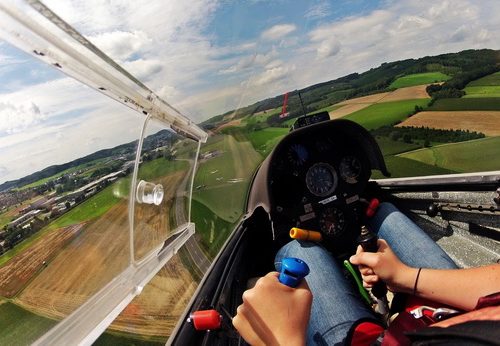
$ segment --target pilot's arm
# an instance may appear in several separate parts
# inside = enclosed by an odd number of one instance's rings
[[[243,292],[243,304],[238,307],[237,314],[233,319],[233,324],[243,338],[251,345],[305,345],[307,327],[310,315],[312,296],[305,279],[295,289],[282,284],[278,280],[278,272],[272,272],[258,280],[254,288]]]
[[[388,288],[392,291],[412,294],[438,302],[466,310],[473,310],[480,298],[500,291],[500,264],[496,264],[482,267],[465,269],[422,269],[410,267],[401,262],[384,240],[378,240],[379,249],[377,253],[367,253],[359,246],[356,254],[350,258],[351,263],[358,265],[366,287],[370,287],[380,279],[385,282]]]

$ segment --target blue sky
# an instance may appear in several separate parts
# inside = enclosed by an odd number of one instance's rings
[[[246,1],[212,0],[171,1],[151,0],[146,7],[140,1],[122,0],[113,1],[91,0],[45,0],[49,7],[168,102],[196,121],[288,91],[378,66],[384,62],[476,48],[500,49],[500,27],[497,16],[500,11],[500,2],[496,0],[453,0],[319,1],[280,0],[272,1],[250,0]],[[114,102],[4,43],[0,43],[0,161],[0,182],[18,178],[52,164],[60,163],[137,138],[142,119],[125,107]]]

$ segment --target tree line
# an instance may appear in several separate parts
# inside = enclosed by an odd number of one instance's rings
[[[415,140],[424,141],[424,146],[430,146],[430,142],[447,143],[461,142],[475,139],[484,138],[486,135],[480,132],[465,130],[439,129],[424,127],[404,127],[384,126],[370,131],[373,136],[378,137],[382,136],[387,137],[395,141],[401,141],[407,143],[411,143]]]
[[[465,93],[462,89],[470,82],[496,72],[500,71],[500,67],[495,64],[483,66],[469,71],[458,73],[449,80],[440,85],[438,84],[431,84],[425,89],[432,98],[431,105],[436,99],[449,98],[459,98],[465,95]]]

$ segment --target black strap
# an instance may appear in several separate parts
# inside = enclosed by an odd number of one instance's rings
[[[406,334],[414,346],[435,345],[500,345],[500,326],[498,321],[482,320],[480,321],[469,321],[451,326],[446,328],[436,327],[430,327],[407,333]]]

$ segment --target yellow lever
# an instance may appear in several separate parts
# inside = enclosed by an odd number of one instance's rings
[[[301,228],[300,228],[295,227],[291,228],[289,233],[291,238],[295,239],[308,241],[319,242],[322,240],[322,236],[320,232],[301,229]]]

